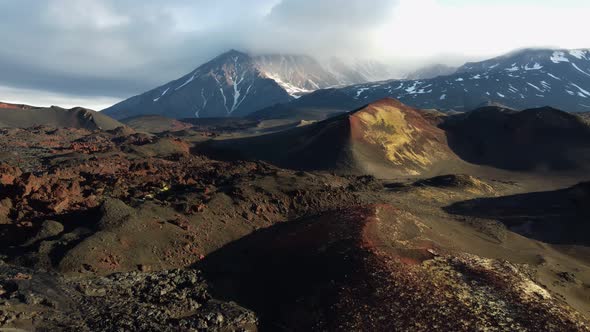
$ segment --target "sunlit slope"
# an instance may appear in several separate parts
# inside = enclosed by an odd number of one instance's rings
[[[306,170],[326,170],[347,173],[372,174],[379,177],[410,176],[438,173],[445,166],[461,162],[449,149],[444,131],[436,127],[432,121],[423,116],[423,112],[409,107],[393,99],[383,99],[348,113],[302,127],[273,134],[256,137],[212,142],[204,147],[205,151],[217,157],[233,158],[261,159],[285,167]]]

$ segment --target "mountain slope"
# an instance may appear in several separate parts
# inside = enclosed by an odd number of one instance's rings
[[[340,91],[340,89],[331,88],[315,91],[305,96],[286,104],[279,104],[251,113],[246,117],[257,120],[280,119],[303,120],[323,120],[331,116],[350,111],[352,109],[360,107],[359,102],[355,99]]]
[[[388,74],[386,66],[373,62],[357,61],[350,65],[335,59],[323,63],[310,56],[300,55],[261,55],[253,56],[233,50],[219,56],[188,74],[176,80],[137,96],[133,97],[104,110],[105,114],[120,119],[141,115],[160,115],[172,118],[185,118],[241,116],[281,103],[285,103],[317,90],[368,82],[379,76]]]
[[[69,109],[65,109],[55,106],[47,108],[29,106],[27,105],[17,105],[4,103],[0,103],[0,127],[20,128],[24,128],[42,125],[53,127],[60,127],[83,128],[93,130],[98,129],[109,130],[124,126],[123,124],[111,118],[104,114],[80,107]]]
[[[497,107],[485,107],[466,113],[447,117],[441,126],[448,134],[450,146],[463,159],[476,164],[492,166],[496,168],[524,171],[577,171],[590,169],[590,127],[575,115],[548,107],[519,111],[514,111]]]
[[[419,80],[393,80],[355,85],[338,89],[339,94],[348,96],[340,101],[333,101],[340,108],[354,108],[387,97],[395,98],[412,107],[443,110],[468,111],[484,105],[501,104],[514,109],[523,109],[548,106],[573,112],[590,111],[590,50],[552,50],[548,49],[534,50],[528,49],[476,63],[467,63],[451,75]],[[301,97],[309,107],[324,103],[326,101],[313,95]],[[298,108],[296,104],[281,106],[297,112]]]
[[[449,66],[442,64],[436,64],[428,66],[419,69],[406,75],[406,79],[412,80],[425,79],[429,79],[441,76],[451,75],[457,71],[457,68]]]
[[[252,57],[258,69],[268,77],[274,80],[286,90],[291,96],[297,97],[321,89],[368,82],[373,81],[377,76],[377,72],[387,72],[385,66],[373,62],[359,61],[349,64],[343,62],[335,58],[324,62],[321,62],[312,57],[303,55],[286,55],[277,54],[273,55],[261,55]]]
[[[282,167],[304,170],[324,170],[357,174],[371,174],[381,178],[427,176],[455,173],[499,174],[508,171],[517,171],[547,173],[587,174],[590,169],[590,127],[577,116],[548,107],[518,111],[495,106],[489,106],[465,113],[450,116],[436,111],[415,109],[392,99],[382,99],[351,112],[339,115],[305,126],[268,135],[238,139],[213,141],[203,147],[204,151],[218,158],[240,158],[265,160]]]
[[[253,59],[247,54],[232,50],[219,56],[185,76],[138,96],[131,98],[102,111],[106,114],[118,119],[145,114],[156,114],[174,118],[239,116],[278,103],[287,102],[293,98],[278,84],[273,80],[265,76],[257,67]]]
[[[498,102],[516,109],[550,106],[571,111],[582,111],[590,109],[590,50],[525,50],[477,63],[469,63],[459,68],[456,74],[425,80],[391,81],[383,84],[354,86],[344,90],[350,95],[356,94],[359,100],[369,101],[388,96],[396,98],[415,107],[463,110],[470,110],[483,103]]]
[[[372,174],[384,177],[395,176],[411,176],[436,173],[441,165],[460,162],[448,146],[444,131],[438,128],[425,117],[427,113],[412,108],[392,99],[384,99],[348,113],[306,126],[268,135],[242,139],[209,142],[205,150],[218,157],[239,155],[246,158],[267,160],[283,167],[310,170],[329,170],[350,173]]]

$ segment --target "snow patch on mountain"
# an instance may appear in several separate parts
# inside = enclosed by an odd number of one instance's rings
[[[175,91],[177,91],[189,84],[194,80],[198,72],[195,72],[186,82],[179,86],[180,87],[175,88]]]
[[[538,91],[541,92],[546,92],[535,85],[529,82],[526,82],[526,84],[532,87]]]
[[[550,59],[553,63],[568,62],[569,62],[569,59],[565,57],[565,53],[562,51],[554,51],[550,58]]]
[[[537,62],[536,61],[532,67],[530,67],[527,65],[529,64],[525,65],[524,69],[528,71],[531,70],[539,70],[543,68],[543,66],[542,66]]]
[[[585,75],[590,77],[590,74],[589,74],[583,70],[578,67],[575,63],[572,63],[572,66],[578,71],[584,74]]]
[[[586,50],[571,50],[570,49],[569,54],[581,60],[582,59],[587,59],[586,55],[588,51]]]
[[[170,89],[169,87],[165,89],[160,96],[152,100],[155,102],[158,102],[169,90]]]
[[[272,73],[265,72],[264,75],[270,79],[274,80],[277,83],[284,89],[288,92],[287,93],[295,98],[298,98],[305,94],[312,92],[314,91],[312,90],[306,89],[284,81],[278,76]]]
[[[590,92],[589,92],[586,90],[582,88],[576,84],[575,83],[571,83],[569,84],[577,88],[580,92],[580,93],[585,95],[590,96]]]

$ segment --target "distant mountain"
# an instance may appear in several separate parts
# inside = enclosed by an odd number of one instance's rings
[[[326,88],[368,82],[376,77],[379,73],[386,75],[385,66],[372,62],[357,61],[349,64],[333,59],[323,63],[309,56],[301,55],[261,55],[253,56],[233,50],[219,56],[186,75],[176,80],[105,109],[104,113],[118,119],[142,115],[162,115],[170,118],[213,117],[243,116],[255,111],[280,103],[285,103],[311,92]]]
[[[523,109],[548,106],[572,112],[590,111],[590,50],[571,50],[527,49],[480,62],[468,63],[460,67],[455,74],[428,79],[412,80],[394,80],[361,84],[345,87],[331,93],[334,98],[325,95],[319,98],[318,92],[305,96],[296,102],[279,106],[285,113],[289,108],[296,113],[300,108],[299,104],[304,103],[309,110],[317,105],[324,105],[329,102],[332,108],[352,109],[386,97],[395,98],[413,107],[425,109],[437,109],[447,111],[466,111],[487,105],[502,105],[515,109]]]
[[[389,96],[399,99],[415,107],[426,108],[436,108],[446,110],[470,110],[484,103],[495,102],[517,109],[550,106],[570,111],[581,111],[590,110],[590,50],[553,50],[545,49],[539,50],[527,49],[480,62],[466,64],[460,67],[455,74],[423,80],[397,80],[376,84],[367,84],[346,88],[345,92],[359,100],[369,101]]]
[[[172,118],[239,116],[274,104],[287,102],[293,99],[277,82],[269,78],[259,70],[253,58],[246,54],[232,50],[217,57],[188,74],[176,80],[137,96],[133,97],[104,110],[104,114],[120,119],[141,115],[153,114],[162,115]]]
[[[300,120],[322,120],[334,115],[347,112],[353,109],[361,106],[359,101],[342,92],[341,89],[330,88],[316,91],[286,104],[277,104],[252,113],[247,116],[248,118],[258,120],[283,119]]]
[[[442,64],[434,64],[419,69],[406,75],[406,79],[410,80],[427,79],[436,78],[434,77],[450,75],[456,72],[458,68],[449,66]]]
[[[386,66],[377,62],[369,61],[353,61],[350,63],[346,63],[336,58],[332,58],[325,61],[319,61],[312,57],[304,55],[285,55],[277,54],[275,55],[262,55],[253,57],[256,66],[265,76],[274,80],[286,90],[291,95],[295,97],[299,97],[305,94],[321,89],[336,87],[340,87],[354,84],[370,82],[380,79],[391,78],[390,74],[391,72]]]
[[[47,107],[38,107],[26,105],[21,105],[5,103],[0,102],[0,128],[27,128],[42,125],[59,128],[81,128],[93,130],[99,129],[106,130],[111,130],[125,125],[105,115],[95,111],[79,107],[68,109],[55,106]]]
[[[351,83],[346,85],[364,82],[372,82],[392,79],[398,77],[398,73],[390,66],[384,63],[372,60],[355,59],[345,62],[337,58],[333,57],[324,62],[324,66],[337,76],[345,76]]]

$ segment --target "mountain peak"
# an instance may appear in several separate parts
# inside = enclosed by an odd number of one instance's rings
[[[215,117],[242,116],[278,104],[285,103],[311,92],[332,87],[368,82],[367,75],[363,74],[366,70],[359,70],[343,65],[336,68],[321,63],[311,56],[303,55],[274,54],[253,56],[247,53],[234,49],[230,49],[195,69],[185,76],[142,94],[131,98],[105,110],[106,114],[119,119],[141,115],[156,114],[174,118]]]
[[[279,103],[284,103],[289,101],[293,98],[274,81],[264,76],[255,65],[251,57],[247,54],[233,49],[218,56],[186,75],[178,79],[138,96],[133,97],[105,110],[105,113],[119,119],[140,115],[158,114],[173,118],[212,117],[224,117],[245,115],[254,111]]]
[[[250,58],[250,55],[244,52],[235,49],[231,49],[219,55],[212,60],[219,59],[223,59],[230,58],[238,56],[239,57],[246,57]]]

